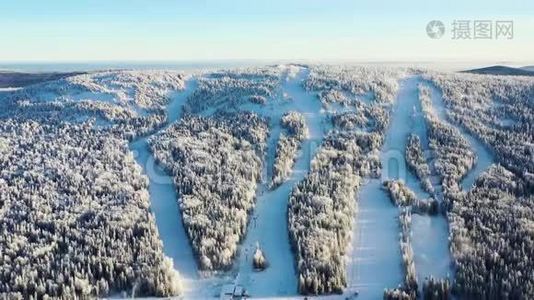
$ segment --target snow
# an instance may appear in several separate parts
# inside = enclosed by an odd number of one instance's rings
[[[451,256],[448,245],[448,224],[447,219],[442,216],[431,216],[412,214],[412,246],[414,251],[417,276],[420,287],[425,279],[431,275],[435,278],[448,278],[452,279],[453,275],[452,262]]]
[[[174,99],[168,104],[167,109],[168,125],[173,123],[178,120],[181,116],[181,110],[187,99],[196,89],[198,85],[197,81],[193,78],[190,78],[186,83],[186,90],[179,92],[173,92],[171,95],[171,99]],[[161,130],[162,132],[165,128]]]
[[[495,162],[494,156],[486,146],[478,139],[472,135],[463,127],[451,123],[448,119],[442,93],[435,85],[429,84],[432,95],[432,108],[440,120],[452,126],[457,128],[468,142],[478,157],[474,166],[465,177],[461,180],[461,186],[464,191],[467,191],[471,189],[475,181],[479,176],[483,172],[491,165]]]
[[[399,243],[398,208],[392,204],[379,179],[370,179],[361,189],[359,193],[359,208],[356,214],[356,223],[353,227],[353,237],[347,269],[348,273],[348,286],[345,292],[346,295],[352,295],[356,292],[360,293],[357,299],[381,299],[385,288],[395,287],[403,281],[403,272],[401,266],[401,256]]]
[[[413,109],[417,102],[417,86],[418,78],[412,76],[401,83],[401,87],[391,113],[390,124],[386,133],[385,142],[380,155],[382,166],[382,180],[372,179],[363,186],[359,194],[359,210],[353,230],[352,252],[349,259],[349,287],[346,292],[350,294],[359,291],[359,299],[376,299],[382,297],[384,289],[396,287],[403,282],[403,272],[401,266],[401,255],[399,241],[398,209],[391,201],[382,186],[382,181],[389,179],[402,179],[415,191],[423,192],[414,174],[408,171],[404,156],[404,151],[408,135],[416,124],[412,117]]]
[[[286,77],[282,89],[288,100],[271,101],[264,106],[247,104],[247,109],[271,118],[271,133],[269,138],[263,181],[259,190],[257,204],[232,271],[204,278],[199,274],[189,242],[184,230],[172,178],[157,166],[147,147],[147,136],[131,143],[130,148],[137,153],[136,159],[149,177],[152,208],[164,247],[165,254],[173,259],[174,267],[179,271],[184,282],[185,298],[210,298],[218,296],[223,287],[240,285],[254,298],[276,297],[289,299],[297,297],[297,278],[294,259],[287,234],[287,202],[293,186],[305,177],[310,168],[310,161],[329,127],[326,121],[327,114],[354,109],[350,107],[333,106],[323,110],[319,98],[302,90],[301,82],[310,74],[307,68],[285,65]],[[404,282],[399,241],[398,208],[393,205],[382,185],[384,179],[402,179],[416,194],[420,199],[430,197],[422,189],[416,176],[408,170],[404,157],[404,151],[408,134],[415,133],[419,135],[424,148],[428,151],[428,141],[424,119],[418,98],[417,85],[423,80],[418,76],[411,76],[401,81],[401,88],[392,109],[392,116],[380,157],[383,165],[382,179],[368,179],[359,192],[359,207],[354,219],[353,237],[348,256],[348,286],[344,294],[316,298],[339,298],[352,297],[358,291],[358,299],[373,299],[382,298],[384,289],[395,287]],[[413,215],[412,238],[417,274],[420,285],[430,275],[439,278],[450,276],[452,272],[448,241],[448,225],[444,216],[427,216]],[[281,132],[280,119],[284,113],[292,110],[300,112],[305,116],[310,135],[303,143],[290,178],[276,189],[270,191],[269,187],[276,145]],[[471,186],[475,178],[493,162],[492,156],[486,148],[463,129],[459,128],[479,156],[475,167],[461,183],[464,189]],[[168,106],[169,124],[179,119],[182,105],[196,87],[196,82],[190,78],[186,85],[186,90],[173,96],[173,100]],[[252,260],[258,242],[269,264],[268,268],[260,272],[253,269]],[[441,120],[446,120],[445,108],[440,100],[441,92],[433,87],[432,103]],[[365,95],[368,101],[373,96]]]
[[[280,65],[286,72],[281,94],[288,99],[271,99],[265,106],[246,102],[240,109],[252,111],[270,118],[270,128],[264,173],[255,208],[233,269],[227,272],[205,277],[199,271],[188,237],[184,228],[179,205],[179,196],[175,189],[172,177],[156,163],[148,147],[148,139],[180,119],[182,108],[198,85],[196,78],[188,77],[184,91],[170,92],[171,100],[167,107],[168,124],[156,133],[140,138],[130,143],[130,148],[149,181],[149,191],[151,202],[151,210],[154,214],[165,255],[172,260],[174,269],[180,273],[184,288],[184,297],[188,299],[215,298],[224,288],[242,286],[253,298],[299,298],[297,290],[297,273],[288,235],[287,205],[290,194],[295,184],[304,179],[310,169],[310,163],[331,125],[327,121],[328,115],[356,110],[354,106],[332,103],[323,108],[317,95],[304,91],[302,83],[309,75],[309,68],[292,65]],[[382,179],[367,179],[360,190],[358,197],[359,204],[353,222],[352,241],[347,256],[348,286],[344,294],[316,298],[347,298],[358,292],[358,299],[381,299],[385,288],[396,287],[403,282],[403,271],[399,240],[399,209],[392,203],[382,185],[383,180],[401,178],[420,200],[431,196],[423,190],[417,177],[408,169],[404,155],[408,134],[415,133],[419,136],[424,150],[429,150],[426,126],[418,96],[418,84],[425,83],[420,76],[411,76],[402,80],[397,98],[392,107],[390,123],[380,157],[382,164]],[[448,242],[448,221],[441,215],[433,216],[413,214],[412,218],[411,239],[415,257],[416,271],[420,287],[426,277],[444,278],[453,275]],[[270,189],[276,145],[282,131],[279,120],[288,110],[303,113],[310,134],[303,142],[292,171],[290,178],[274,189]],[[469,190],[478,176],[495,162],[494,156],[484,144],[462,127],[449,121],[441,90],[429,83],[432,94],[432,107],[440,120],[459,129],[477,155],[477,162],[460,183],[464,191]],[[118,101],[112,94],[73,91],[65,99],[75,101],[84,99],[111,103]],[[252,260],[258,242],[269,265],[267,269],[260,272],[253,269]],[[370,93],[356,95],[354,99],[372,105],[374,95]],[[503,119],[503,125],[513,126],[513,120]],[[0,93],[16,90],[9,88],[0,88]],[[138,114],[144,112],[141,107],[136,106]],[[45,98],[53,96],[43,93],[41,97]],[[437,179],[433,177],[433,184],[438,183]]]
[[[100,92],[86,91],[81,92],[75,91],[76,92],[71,95],[66,96],[68,97],[73,101],[79,101],[84,100],[97,101],[112,104],[116,104],[116,100],[112,94]],[[45,101],[51,101],[55,100],[58,96],[51,94],[47,96],[51,98],[46,99],[46,97],[44,97]]]
[[[452,277],[453,273],[452,264],[452,259],[449,251],[448,240],[449,230],[447,220],[441,214],[436,216],[420,215],[412,214],[412,245],[414,252],[417,277],[421,288],[425,278],[432,276],[435,278],[441,278]],[[412,124],[413,130],[420,138],[424,150],[429,151],[429,145],[427,129],[418,95],[417,85],[421,82],[421,77],[414,77],[410,87],[410,95],[406,98],[410,105],[413,105],[412,121],[415,120]],[[405,182],[416,194],[419,199],[427,198],[431,195],[416,187],[420,187],[419,181],[411,171]],[[440,193],[439,181],[433,182],[437,192]]]
[[[209,277],[203,277],[198,271],[195,259],[182,223],[181,214],[176,200],[178,196],[173,186],[172,178],[156,164],[148,148],[147,141],[150,136],[144,137],[130,144],[130,148],[136,152],[136,159],[150,179],[149,189],[152,203],[151,207],[155,215],[158,228],[164,247],[164,253],[173,259],[175,269],[180,272],[185,290],[183,296],[187,299],[210,298],[217,297],[225,287],[240,285],[253,297],[279,297],[284,296],[293,297],[297,296],[297,277],[287,231],[287,202],[293,186],[305,177],[310,167],[310,161],[324,137],[325,129],[325,117],[321,110],[321,104],[318,98],[305,92],[300,83],[309,75],[308,69],[294,66],[283,66],[286,71],[286,80],[283,86],[284,92],[291,100],[272,101],[265,106],[251,104],[240,107],[271,118],[271,134],[269,138],[264,177],[254,213],[250,221],[247,234],[240,247],[240,251],[233,272],[214,274]],[[275,190],[269,190],[271,173],[274,162],[276,144],[282,130],[280,120],[283,114],[289,111],[298,111],[304,115],[309,129],[309,137],[303,143],[290,178]],[[173,100],[167,107],[169,125],[180,118],[180,112],[185,100],[197,87],[196,81],[191,79],[187,82],[185,91],[175,94]],[[261,272],[253,271],[252,258],[258,242],[269,264],[268,268]]]
[[[520,123],[516,120],[512,118],[505,118],[498,121],[498,124],[503,127],[512,127],[517,124],[519,124]]]
[[[304,178],[309,170],[311,160],[324,135],[324,117],[320,112],[321,105],[318,98],[306,93],[301,86],[301,81],[308,77],[308,69],[291,66],[287,70],[287,77],[283,87],[284,93],[291,99],[267,112],[263,112],[271,117],[272,123],[271,135],[268,142],[268,150],[266,167],[268,175],[264,181],[254,214],[250,223],[247,235],[241,247],[240,255],[237,262],[237,276],[236,281],[246,289],[249,295],[254,297],[285,296],[297,295],[297,278],[294,259],[291,249],[287,229],[287,202],[293,186]],[[280,118],[286,111],[298,111],[304,115],[309,129],[309,136],[303,143],[290,178],[274,190],[268,190],[270,175],[274,161],[274,150],[281,131],[280,124]],[[268,268],[260,272],[253,270],[252,262],[253,254],[256,248],[256,242],[259,244],[269,264]]]
[[[415,256],[416,271],[420,288],[425,278],[432,276],[435,278],[445,278],[453,273],[451,256],[449,251],[448,240],[449,230],[446,218],[441,214],[434,216],[412,214],[412,245]],[[401,143],[402,150],[406,148],[407,135],[411,132],[416,133],[420,138],[424,149],[428,150],[428,137],[427,130],[418,95],[418,85],[421,81],[420,76],[412,76],[403,83],[403,88],[399,94],[396,114],[392,120],[392,127],[397,128],[393,136],[387,135],[395,140],[394,144]],[[415,174],[406,169],[406,173],[405,182],[409,188],[415,192],[418,199],[427,199],[430,195],[421,189],[421,185]],[[405,165],[404,152],[402,152],[403,157],[401,164]]]
[[[171,176],[164,171],[161,167],[157,165],[149,149],[147,141],[150,136],[145,136],[131,143],[130,148],[134,153],[135,158],[138,164],[143,168],[144,174],[148,176],[149,182],[149,191],[151,202],[151,210],[154,214],[160,237],[163,243],[163,247],[165,255],[172,259],[175,269],[179,272],[184,283],[186,293],[189,286],[189,282],[199,278],[198,270],[191,246],[184,228],[177,200],[178,199]],[[194,79],[191,79],[186,82],[186,89],[180,93],[174,94],[168,107],[168,113],[169,119],[168,126],[178,119],[180,115],[181,109],[186,99],[194,90],[196,86]]]
[[[246,237],[240,246],[240,251],[236,260],[235,266],[231,272],[217,273],[205,278],[199,273],[188,238],[185,233],[178,204],[176,200],[178,196],[173,186],[172,178],[156,164],[147,147],[147,140],[150,136],[142,138],[130,144],[130,148],[137,153],[136,159],[150,179],[149,190],[157,225],[164,247],[164,253],[173,259],[175,269],[180,272],[184,287],[184,299],[201,299],[218,297],[226,287],[242,286],[252,297],[298,297],[295,264],[287,231],[287,202],[293,186],[304,178],[309,171],[311,158],[322,141],[326,129],[325,116],[321,110],[321,104],[318,98],[305,92],[300,83],[309,75],[308,69],[294,66],[283,66],[287,76],[283,86],[284,93],[291,99],[274,99],[265,105],[245,104],[240,108],[258,113],[271,119],[271,130],[268,144],[266,164],[255,210],[250,220]],[[284,113],[290,111],[296,111],[304,114],[310,135],[303,143],[290,178],[274,190],[269,189],[277,142],[281,132],[280,120]],[[186,91],[177,93],[173,101],[168,105],[167,113],[170,125],[180,118],[180,112],[185,100],[197,87],[196,80],[189,80],[186,85]],[[252,259],[258,242],[270,266],[262,272],[253,270]]]
[[[419,199],[429,198],[429,194],[422,190],[419,180],[407,167],[404,154],[408,135],[413,132],[419,135],[423,145],[428,145],[426,128],[419,101],[417,87],[421,80],[417,75],[403,79],[393,108],[389,127],[386,133],[385,142],[381,153],[382,171],[382,180],[371,179],[362,188],[359,194],[359,209],[353,229],[353,238],[348,265],[349,286],[344,294],[353,295],[357,290],[359,294],[358,299],[377,299],[382,297],[385,288],[394,288],[403,282],[402,262],[399,243],[398,208],[393,205],[382,185],[381,181],[392,179],[399,179],[404,181],[410,189],[414,191]],[[431,275],[442,279],[451,273],[451,261],[448,244],[448,225],[444,216],[421,216],[413,215],[412,240],[415,257],[416,270],[420,286],[425,278]]]
[[[0,88],[0,93],[3,92],[8,92],[20,90],[23,88],[20,87],[3,87],[5,88]]]
[[[407,139],[410,133],[415,133],[422,137],[422,143],[425,143],[427,139],[426,130],[423,117],[417,113],[419,103],[417,86],[420,80],[420,77],[412,76],[402,81],[400,90],[395,103],[390,121],[390,126],[386,135],[384,147],[382,151],[381,159],[383,168],[382,173],[382,180],[388,180],[399,179],[404,181],[408,187],[416,193],[420,197],[426,198],[430,196],[422,189],[418,179],[415,174],[409,171],[405,158],[405,151],[407,143]]]

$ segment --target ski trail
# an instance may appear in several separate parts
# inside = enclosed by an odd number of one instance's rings
[[[407,137],[415,128],[420,130],[420,126],[414,118],[414,108],[417,103],[417,88],[418,78],[410,77],[401,82],[401,86],[391,111],[390,124],[385,135],[385,142],[381,150],[380,158],[382,166],[382,179],[369,179],[362,187],[358,195],[359,203],[353,227],[353,236],[348,264],[348,287],[345,294],[351,296],[358,292],[358,299],[382,299],[384,289],[397,287],[404,280],[399,242],[398,208],[391,201],[387,193],[382,186],[382,181],[389,179],[402,179],[412,189],[421,194],[426,194],[421,188],[417,178],[407,170],[404,154]]]
[[[445,217],[437,216],[434,217],[417,215],[412,215],[412,231],[413,235],[412,244],[414,251],[417,276],[420,284],[431,275],[435,278],[448,278],[453,279],[454,272],[451,254],[448,248],[448,245],[443,242],[448,240],[448,223]],[[477,177],[492,164],[494,163],[493,155],[480,141],[467,132],[465,128],[453,124],[448,119],[445,106],[443,102],[442,93],[434,84],[426,82],[431,91],[431,96],[432,110],[441,122],[459,130],[462,135],[467,141],[477,156],[477,160],[475,165],[461,181],[460,184],[464,191],[468,191],[472,186]],[[436,193],[438,199],[443,199],[440,176],[433,176],[432,180]],[[426,125],[425,130],[419,133],[423,147],[429,150],[429,142],[427,136]],[[434,169],[432,164],[430,169]]]
[[[414,258],[416,269],[416,273],[420,291],[421,291],[423,282],[431,276],[440,279],[451,278],[454,276],[452,258],[449,249],[449,229],[447,219],[441,214],[435,216],[412,214],[412,246],[414,253]]]
[[[271,116],[272,124],[271,135],[268,142],[268,149],[266,167],[270,175],[274,162],[274,151],[281,129],[279,122],[283,113],[292,110],[300,112],[304,115],[309,131],[309,137],[303,142],[289,179],[273,190],[268,189],[271,176],[266,176],[261,188],[261,193],[258,199],[254,213],[251,219],[246,237],[241,246],[240,253],[237,263],[238,272],[235,283],[244,287],[252,297],[285,296],[297,296],[297,277],[294,259],[289,240],[287,218],[287,203],[293,186],[303,179],[309,171],[310,161],[314,154],[324,135],[324,128],[320,111],[320,103],[318,99],[306,93],[301,86],[302,81],[307,78],[309,71],[303,68],[299,68],[295,76],[289,76],[283,85],[283,91],[291,100],[276,109]],[[269,264],[268,268],[260,272],[253,270],[252,261],[257,242],[259,244]]]
[[[166,125],[158,131],[147,136],[142,137],[130,143],[129,148],[132,151],[137,162],[142,168],[144,174],[149,178],[149,192],[151,204],[150,207],[154,215],[160,238],[163,244],[163,250],[165,255],[173,260],[174,268],[179,272],[187,290],[188,282],[198,278],[198,270],[193,252],[183,224],[182,217],[178,203],[178,198],[171,175],[166,173],[161,167],[157,165],[148,145],[148,139],[159,132],[163,131],[180,118],[182,108],[188,96],[195,90],[197,85],[195,79],[190,79],[186,81],[186,87],[184,91],[171,95],[171,101],[167,107],[167,115],[168,121]]]
[[[475,181],[481,173],[488,169],[488,167],[495,163],[494,157],[490,150],[477,138],[470,133],[462,126],[454,124],[449,121],[446,110],[445,104],[444,104],[442,91],[433,84],[429,82],[428,86],[431,91],[431,95],[432,109],[436,114],[439,120],[452,127],[457,128],[470,145],[471,149],[475,152],[477,158],[474,166],[461,181],[460,183],[462,190],[469,191],[472,187]]]
[[[447,219],[441,214],[435,216],[412,214],[412,224],[411,228],[412,234],[411,238],[417,277],[420,289],[425,279],[431,276],[435,278],[444,278],[449,277],[453,274],[452,263],[452,259],[449,250],[448,241],[449,231]],[[419,100],[418,85],[422,80],[419,76],[415,76],[416,82],[412,88],[413,90],[408,100],[414,108],[412,117],[413,121],[412,132],[418,135],[424,150],[429,150],[428,131],[426,124],[425,116],[422,110],[422,106]],[[420,190],[416,190],[409,186],[416,193],[417,199],[424,199],[429,197],[428,192],[421,193]],[[440,182],[432,182],[437,195],[441,194]],[[420,182],[413,172],[408,171],[415,179],[420,187]]]
[[[398,179],[404,181],[409,188],[414,191],[419,199],[427,199],[430,195],[422,189],[419,179],[408,168],[405,159],[405,150],[409,134],[414,133],[420,136],[423,146],[428,144],[427,131],[418,96],[418,83],[422,80],[417,76],[412,76],[403,80],[391,113],[390,124],[386,133],[384,145],[381,152],[382,178],[369,180],[362,188],[359,194],[359,208],[353,229],[352,251],[348,264],[349,287],[345,293],[351,297],[358,290],[358,299],[376,299],[382,297],[384,288],[393,288],[402,283],[404,279],[399,242],[398,208],[392,204],[387,193],[382,187],[383,180]],[[446,219],[441,216],[428,216],[412,215],[412,244],[415,255],[416,270],[419,282],[422,283],[425,277],[432,275],[439,278],[447,276],[450,272],[451,259],[448,249],[448,225]]]
[[[371,179],[359,190],[359,208],[356,214],[356,223],[353,227],[353,236],[348,264],[348,286],[345,292],[346,297],[358,292],[358,299],[381,299],[385,288],[390,287],[396,287],[402,280],[401,257],[398,238],[398,209],[391,202],[382,187],[380,179]]]

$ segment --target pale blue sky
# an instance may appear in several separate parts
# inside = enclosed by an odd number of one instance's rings
[[[441,60],[532,61],[534,51],[534,0],[447,1],[411,0],[400,1],[368,0],[359,1],[328,0],[273,0],[269,1],[237,0],[160,1],[120,0],[52,0],[46,1],[0,0],[0,61],[124,61],[139,60],[190,61],[230,59],[250,59],[271,60],[283,59],[369,61],[424,61]],[[451,22],[460,19],[513,20],[515,34],[513,40],[452,40],[450,30]],[[443,20],[448,30],[444,37],[438,40],[427,38],[425,30],[426,23],[434,19]]]

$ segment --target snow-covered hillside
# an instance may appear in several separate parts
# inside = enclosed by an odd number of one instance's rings
[[[294,65],[290,64],[184,74],[170,71],[106,71],[81,74],[0,92],[0,298],[18,299],[120,297],[178,297],[188,299],[225,298],[291,298],[310,297],[374,299],[457,298],[525,299],[534,297],[534,159],[534,78],[445,73],[373,66]]]

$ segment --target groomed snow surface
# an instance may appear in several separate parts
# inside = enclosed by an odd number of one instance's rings
[[[272,190],[268,190],[270,175],[264,180],[253,217],[249,225],[249,230],[241,247],[236,278],[236,282],[246,288],[249,294],[255,297],[289,296],[297,294],[297,278],[287,230],[287,202],[293,186],[304,178],[310,167],[309,163],[316,149],[315,144],[320,144],[324,132],[319,99],[306,93],[301,86],[302,81],[308,76],[308,69],[293,68],[288,70],[288,74],[283,85],[283,93],[292,100],[282,104],[273,111],[269,112],[274,130],[272,130],[268,145],[268,151],[272,152],[276,145],[280,132],[280,118],[286,111],[296,111],[304,114],[309,132],[309,136],[303,143],[295,164],[290,178],[281,185]],[[260,272],[253,270],[252,258],[257,244],[260,246],[269,264],[268,268]],[[266,170],[272,170],[274,162],[274,155],[268,155]]]
[[[153,135],[149,135],[138,139],[130,143],[130,148],[137,162],[143,169],[143,173],[149,177],[149,191],[151,202],[151,210],[154,214],[160,237],[162,241],[163,245],[164,254],[172,259],[174,264],[174,268],[180,273],[182,280],[185,284],[184,289],[187,293],[188,288],[187,283],[192,280],[199,279],[198,270],[191,246],[190,245],[183,224],[177,201],[178,197],[174,187],[172,177],[164,171],[161,167],[157,165],[153,156],[149,149],[147,140]],[[168,106],[167,114],[169,119],[168,125],[160,130],[163,130],[175,121],[179,119],[182,107],[189,95],[193,92],[196,87],[196,83],[192,78],[186,82],[186,89],[171,96],[171,101]]]
[[[287,75],[282,86],[284,95],[291,101],[264,106],[259,113],[271,117],[271,135],[268,141],[267,156],[263,181],[259,189],[257,203],[250,221],[247,234],[241,246],[234,268],[226,273],[204,277],[199,274],[195,259],[183,226],[172,178],[156,165],[147,145],[148,136],[138,139],[129,145],[150,181],[151,208],[155,215],[165,254],[171,258],[184,283],[184,299],[201,299],[218,297],[222,287],[229,284],[242,285],[253,298],[303,298],[297,294],[297,277],[287,231],[287,202],[293,186],[303,178],[309,170],[310,161],[328,129],[325,114],[317,97],[304,91],[300,83],[308,76],[309,69],[287,65]],[[347,258],[349,283],[344,295],[333,295],[319,298],[336,298],[343,299],[357,295],[357,299],[381,299],[385,288],[396,287],[404,281],[399,242],[398,208],[392,204],[379,179],[370,179],[363,185],[358,195],[359,207],[354,219],[352,245]],[[420,77],[414,76],[402,80],[400,90],[392,109],[391,120],[381,155],[383,179],[393,178],[403,179],[419,198],[427,198],[417,179],[407,168],[404,159],[404,149],[408,134],[415,133],[420,136],[424,147],[428,147],[424,122],[418,100],[417,86],[421,81]],[[448,227],[444,216],[417,216],[413,215],[412,238],[417,272],[420,286],[427,275],[442,278],[451,275],[451,263],[448,248]],[[280,119],[284,113],[291,110],[300,112],[305,116],[310,135],[303,143],[290,178],[275,189],[269,189],[270,171],[274,162],[274,150],[281,132]],[[461,183],[464,188],[470,187],[474,180],[493,160],[486,148],[461,129],[478,155],[477,165]],[[168,108],[169,124],[179,119],[181,110],[186,99],[196,88],[195,79],[188,79],[185,90],[173,96]],[[257,244],[259,244],[269,264],[268,268],[261,272],[253,270],[252,259]],[[446,120],[445,109],[440,99],[442,93],[433,88],[433,105],[441,120]]]
[[[358,291],[358,299],[381,299],[385,287],[393,288],[402,283],[404,277],[399,242],[399,210],[391,201],[387,193],[382,186],[383,180],[394,179],[403,180],[416,194],[419,199],[425,199],[431,196],[422,190],[420,183],[414,174],[408,170],[404,154],[408,135],[413,132],[424,138],[422,143],[426,142],[426,128],[420,110],[417,86],[420,81],[419,77],[414,76],[403,80],[392,110],[389,124],[381,154],[382,170],[382,179],[370,179],[361,189],[359,195],[359,208],[353,228],[352,252],[349,258],[349,286],[346,292],[346,296],[354,296]],[[420,287],[425,278],[431,275],[437,278],[445,278],[450,272],[450,257],[448,249],[448,228],[444,216],[413,216],[412,233],[412,243],[415,254],[416,270]]]

